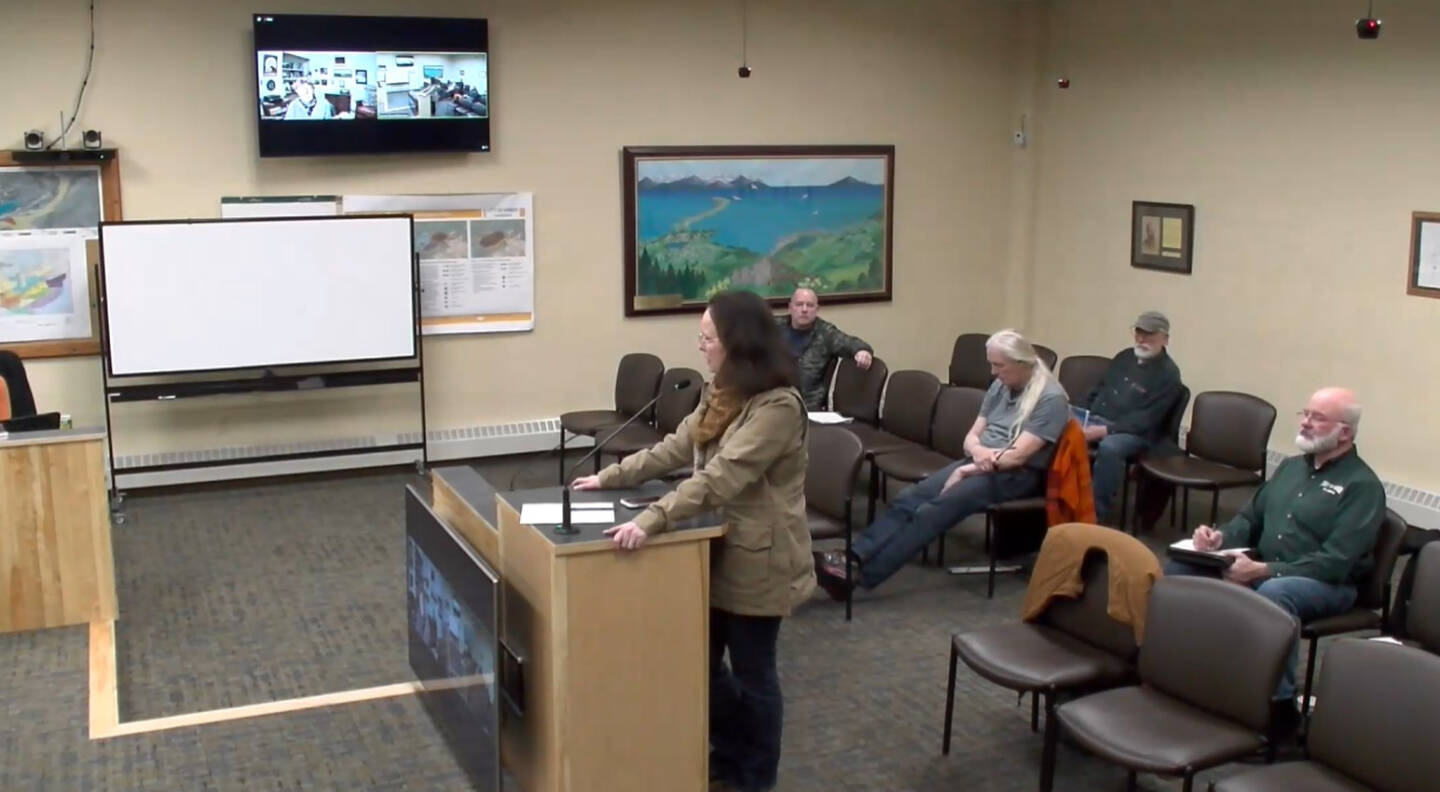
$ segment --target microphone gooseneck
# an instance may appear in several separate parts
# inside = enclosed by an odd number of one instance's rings
[[[608,434],[604,439],[597,441],[591,451],[575,463],[562,479],[569,480],[578,468],[596,455],[615,437],[647,411],[661,399],[667,391],[663,390],[633,414],[623,423]],[[571,495],[570,485],[562,480],[562,522],[556,529],[556,533],[571,534],[578,532],[572,525],[571,510]],[[675,383],[670,391],[675,392],[692,386],[692,380],[688,379]]]

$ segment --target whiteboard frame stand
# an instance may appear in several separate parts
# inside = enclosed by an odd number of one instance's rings
[[[414,365],[381,367],[367,370],[354,370],[353,362],[340,369],[334,364],[297,364],[263,369],[259,376],[218,380],[205,380],[145,377],[145,384],[114,384],[111,380],[106,363],[110,351],[103,261],[98,289],[100,314],[101,376],[105,409],[110,478],[110,506],[116,522],[124,523],[124,516],[120,511],[125,492],[119,485],[120,476],[190,469],[237,466],[304,459],[418,450],[421,458],[416,461],[417,474],[424,475],[429,467],[423,340],[421,322],[421,287],[417,254],[412,254],[412,331],[416,353]],[[114,448],[115,424],[111,408],[113,402],[164,401],[229,394],[287,391],[305,392],[334,388],[392,384],[417,382],[420,428],[419,441],[326,450],[270,454],[184,462],[167,462],[117,469]],[[293,373],[283,373],[288,369],[304,369]]]

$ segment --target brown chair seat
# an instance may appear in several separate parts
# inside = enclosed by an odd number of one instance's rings
[[[587,410],[562,413],[560,419],[563,428],[573,434],[593,436],[602,429],[623,423],[629,416],[613,410]]]
[[[841,519],[834,518],[811,509],[807,509],[806,519],[808,528],[812,539],[827,539],[844,537],[847,530],[845,522]]]
[[[924,450],[924,447],[872,425],[856,422],[840,425],[860,440],[865,455],[876,455],[914,449]]]
[[[956,461],[951,457],[923,448],[908,448],[875,455],[873,465],[884,475],[898,480],[911,482],[923,480]]]
[[[1145,457],[1140,466],[1149,474],[1169,484],[1191,488],[1228,488],[1262,483],[1263,478],[1254,471],[1242,469],[1196,457],[1173,456],[1169,457]]]
[[[596,433],[597,442],[605,442],[603,454],[623,457],[650,448],[664,438],[663,434],[653,427],[636,422],[611,436],[617,426],[608,426],[601,429]]]
[[[996,625],[953,636],[953,644],[961,659],[980,676],[1009,689],[1023,691],[1113,686],[1133,675],[1133,666],[1114,654],[1092,646],[1061,631],[1047,626],[1021,622]]]
[[[1137,770],[1172,775],[1183,773],[1188,768],[1204,768],[1263,747],[1265,743],[1259,733],[1244,726],[1202,711],[1147,686],[1133,686],[1102,692],[1070,702],[1057,711],[1061,724],[1078,744],[1102,758]]]
[[[1369,792],[1370,787],[1359,784],[1337,772],[1317,763],[1306,761],[1298,761],[1273,765],[1246,772],[1217,782],[1210,788],[1214,792],[1291,792],[1298,789],[1307,792]]]
[[[1382,620],[1380,614],[1374,611],[1357,609],[1333,616],[1315,620],[1302,624],[1302,638],[1309,639],[1319,636],[1325,636],[1380,628]]]

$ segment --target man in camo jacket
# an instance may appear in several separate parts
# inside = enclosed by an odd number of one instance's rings
[[[818,297],[811,288],[797,288],[790,299],[787,315],[775,318],[792,356],[796,358],[801,390],[808,410],[818,411],[827,409],[828,390],[824,375],[831,358],[837,356],[852,357],[860,369],[868,369],[872,362],[873,349],[862,339],[845,334],[833,324],[818,317]]]

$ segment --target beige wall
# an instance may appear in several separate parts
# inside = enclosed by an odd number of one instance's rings
[[[893,368],[920,367],[943,373],[955,333],[1000,324],[1007,308],[986,291],[996,266],[1010,257],[1014,157],[1007,120],[1032,82],[1016,83],[1020,8],[1001,2],[911,2],[899,10],[860,0],[789,0],[751,4],[749,54],[755,77],[740,81],[738,4],[691,1],[516,0],[483,4],[429,0],[405,3],[360,0],[269,3],[269,11],[487,16],[491,22],[494,154],[258,160],[251,91],[250,3],[179,0],[117,0],[99,4],[95,71],[77,129],[96,127],[121,151],[126,218],[214,217],[221,195],[530,190],[536,194],[537,326],[534,333],[433,339],[425,347],[432,426],[442,428],[539,417],[608,403],[616,358],[629,349],[653,350],[670,364],[698,366],[693,318],[623,319],[618,150],[626,144],[891,143],[897,146],[894,303],[826,309],[825,316],[871,341]],[[296,400],[216,399],[157,412],[130,405],[124,453],[339,433],[403,409],[403,397],[347,395]],[[26,76],[3,88],[4,135],[54,123],[58,109],[69,106],[83,66],[86,0],[55,0],[8,9],[0,35],[0,73]],[[94,358],[32,364],[38,400],[90,424],[103,419],[98,363]]]
[[[1040,340],[1053,340],[1061,353],[1110,353],[1124,344],[1129,323],[1140,310],[1154,307],[1168,312],[1174,324],[1173,351],[1192,390],[1233,389],[1259,394],[1281,411],[1271,448],[1293,452],[1294,412],[1316,386],[1334,383],[1357,387],[1367,407],[1359,444],[1383,479],[1440,490],[1435,393],[1439,380],[1440,301],[1405,296],[1411,214],[1415,210],[1440,211],[1440,160],[1434,145],[1440,119],[1440,19],[1431,0],[1389,0],[1376,6],[1386,21],[1380,41],[1358,42],[1351,26],[1364,4],[1347,0],[1209,0],[1057,0],[1048,9],[1033,150],[1040,184],[1034,214],[1034,281],[1027,314]],[[1194,274],[1188,277],[1129,268],[1131,201],[1140,199],[1196,205]],[[1053,84],[1061,74],[1073,80],[1066,92]]]

